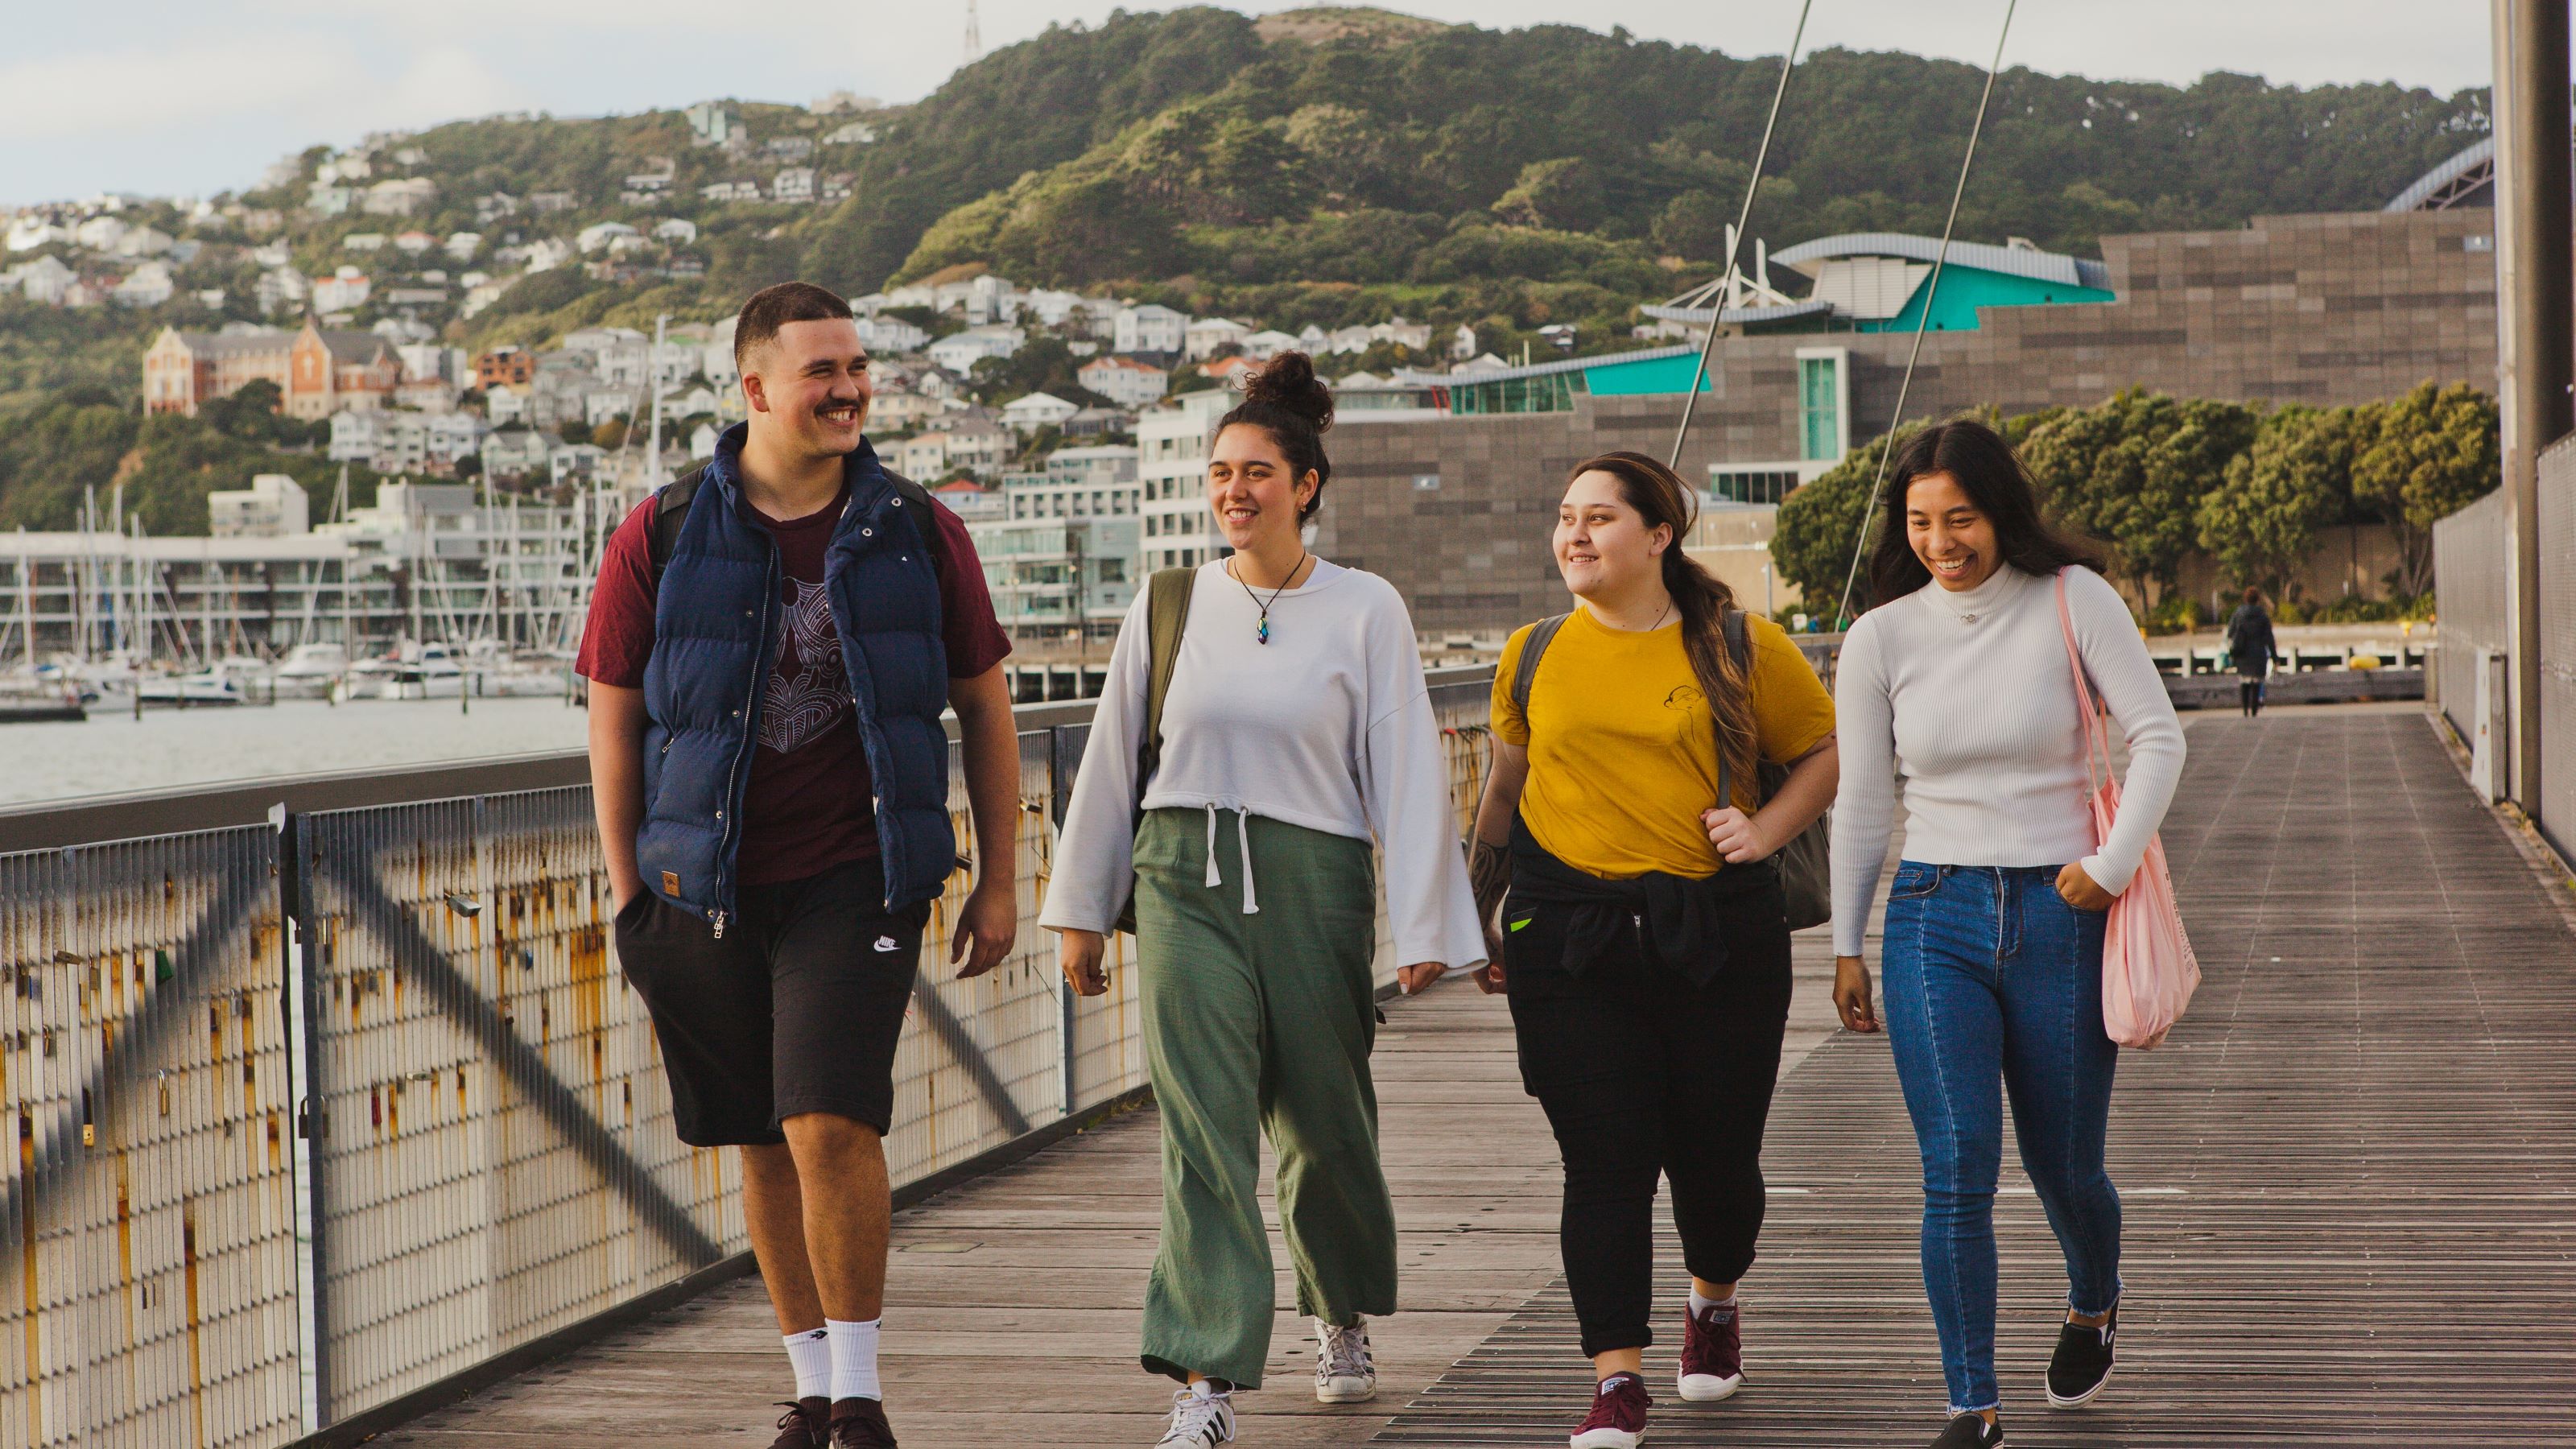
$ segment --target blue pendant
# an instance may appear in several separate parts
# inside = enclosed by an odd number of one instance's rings
[[[1256,634],[1257,643],[1264,645],[1268,642],[1269,634],[1269,622],[1265,612],[1259,621]]]

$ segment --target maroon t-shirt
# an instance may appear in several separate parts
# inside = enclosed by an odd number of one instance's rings
[[[803,518],[783,522],[755,514],[778,546],[785,618],[759,712],[759,734],[747,787],[736,880],[746,885],[798,879],[878,852],[871,776],[823,583],[826,549],[848,498],[846,487],[833,504]],[[641,687],[655,637],[655,590],[648,545],[657,500],[648,496],[615,531],[605,551],[575,669],[586,678],[615,687]],[[985,673],[1009,654],[968,530],[953,512],[935,503],[931,511],[942,545],[933,550],[949,675],[963,679]]]

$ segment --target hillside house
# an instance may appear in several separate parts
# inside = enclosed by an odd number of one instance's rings
[[[1093,359],[1077,370],[1077,380],[1083,388],[1107,398],[1125,408],[1138,408],[1161,398],[1168,390],[1169,374],[1163,369],[1130,357],[1111,355]]]

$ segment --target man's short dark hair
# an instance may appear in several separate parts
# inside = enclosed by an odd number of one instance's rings
[[[854,315],[846,300],[827,289],[807,282],[793,281],[768,286],[752,295],[738,313],[733,344],[737,372],[751,372],[747,360],[755,348],[774,340],[783,325],[796,321],[849,319]]]

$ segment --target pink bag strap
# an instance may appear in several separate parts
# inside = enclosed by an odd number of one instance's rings
[[[2062,568],[2054,578],[2055,600],[2079,703],[2079,712],[2086,735],[2087,749],[2088,788],[2094,785],[2093,768],[2098,754],[2104,780],[2115,778],[2107,736],[2088,678],[2077,642],[2067,595],[2065,572]]]

